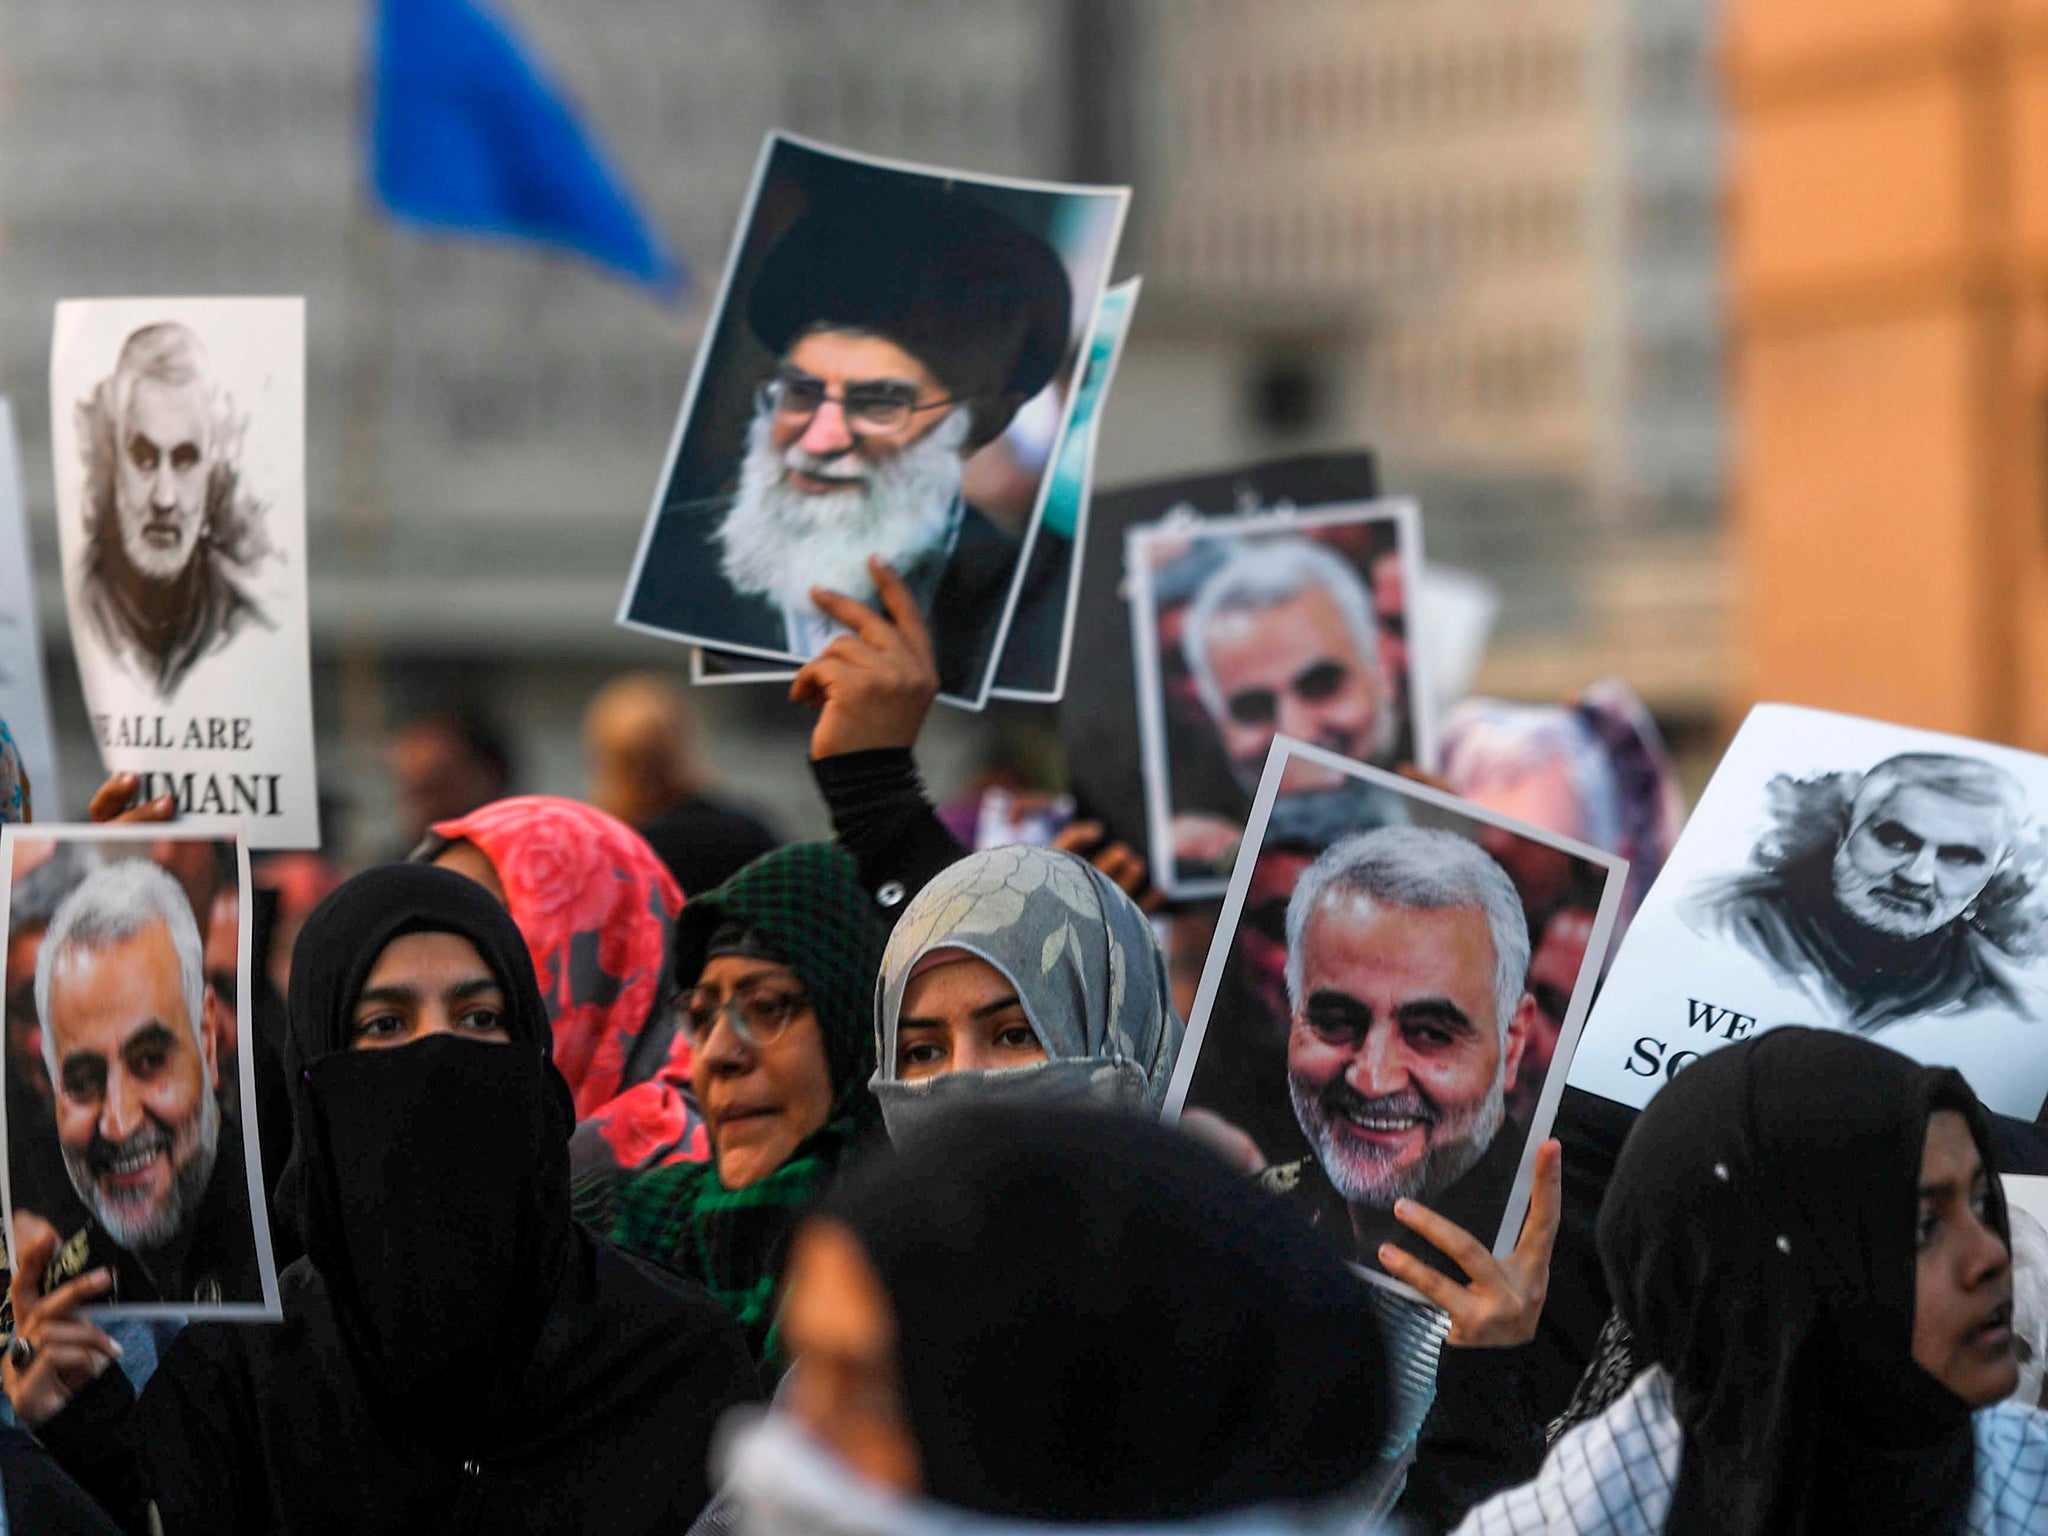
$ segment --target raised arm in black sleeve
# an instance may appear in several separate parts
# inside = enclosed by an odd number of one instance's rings
[[[967,853],[935,814],[909,749],[885,748],[844,753],[812,760],[812,769],[840,842],[856,860],[861,878],[890,922],[927,882]]]

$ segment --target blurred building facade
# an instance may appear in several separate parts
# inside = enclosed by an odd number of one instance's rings
[[[1737,699],[1782,698],[2048,749],[2048,313],[2039,280],[2048,248],[2048,7],[2037,0],[1942,6],[1899,0],[1786,8],[1745,0],[1730,15],[1730,89],[1743,147],[1733,186],[1731,265],[1738,360],[1732,400],[1741,439],[1735,474],[1736,547],[1743,586]]]
[[[1644,690],[1678,711],[1710,705],[1721,683],[1723,593],[1714,578],[1724,482],[1717,210],[1720,143],[1712,58],[1713,8],[1674,0],[1324,0],[1262,8],[1221,0],[1145,0],[1130,77],[1141,96],[1134,219],[1147,278],[1147,351],[1134,351],[1119,381],[1119,448],[1170,459],[1171,434],[1161,421],[1156,445],[1133,444],[1133,417],[1171,404],[1240,456],[1281,442],[1367,442],[1381,452],[1391,487],[1422,495],[1431,553],[1492,574],[1505,589],[1505,639],[1481,684],[1537,693],[1575,686],[1603,654],[1629,654]]]
[[[67,761],[92,762],[58,597],[46,396],[51,309],[57,297],[133,293],[304,293],[309,301],[309,534],[323,768],[373,821],[382,813],[376,734],[388,718],[453,694],[488,699],[527,742],[523,778],[532,787],[580,793],[579,699],[618,665],[687,666],[683,649],[616,630],[611,621],[764,132],[779,126],[871,150],[1046,177],[1065,169],[1071,116],[1064,12],[1026,0],[895,0],[852,8],[795,0],[610,0],[596,7],[493,0],[577,102],[694,274],[693,293],[674,311],[564,255],[392,229],[372,209],[360,178],[359,124],[373,4],[0,0],[0,390],[15,397]],[[821,829],[802,755],[809,714],[780,703],[779,690],[719,689],[696,695],[763,800],[799,808]],[[933,745],[939,767],[972,749],[975,732],[942,710]]]
[[[1712,205],[1718,140],[1703,13],[1682,0],[1062,0],[607,0],[599,6],[495,0],[576,99],[695,276],[691,297],[671,310],[565,256],[391,229],[361,190],[358,136],[371,5],[242,0],[0,0],[0,389],[15,397],[68,759],[89,762],[56,587],[46,389],[50,309],[57,297],[125,293],[304,293],[309,298],[309,474],[316,673],[325,766],[369,815],[379,813],[375,728],[409,703],[459,691],[498,703],[528,743],[528,785],[577,792],[576,701],[611,667],[685,664],[680,651],[610,623],[764,131],[779,126],[871,151],[1018,175],[1128,180],[1136,185],[1124,262],[1149,281],[1100,444],[1103,482],[1324,445],[1379,448],[1391,487],[1423,496],[1432,552],[1492,575],[1510,604],[1487,685],[1546,694],[1628,662],[1656,703],[1698,709],[1718,684],[1720,425]],[[809,721],[770,690],[714,689],[695,696],[769,801],[811,807],[799,746]],[[929,753],[938,779],[975,749],[978,727],[941,710]]]

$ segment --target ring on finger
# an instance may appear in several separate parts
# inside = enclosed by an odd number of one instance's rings
[[[7,1356],[18,1370],[26,1371],[36,1358],[36,1346],[23,1334],[17,1333],[7,1347]]]

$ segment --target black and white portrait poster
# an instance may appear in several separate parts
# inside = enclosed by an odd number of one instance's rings
[[[1803,708],[1762,704],[1745,718],[1616,956],[1572,1073],[1572,1085],[1628,1105],[1642,1107],[1672,1073],[1719,1046],[1785,1023],[1853,1030],[1926,1063],[1956,1067],[1992,1110],[2032,1120],[2048,1094],[2048,845],[2040,817],[2048,802],[2048,760],[1998,746]]]
[[[1404,624],[1411,594],[1420,589],[1420,515],[1413,502],[1391,499],[1307,510],[1284,509],[1202,519],[1173,516],[1126,532],[1126,562],[1152,868],[1166,893],[1182,898],[1220,895],[1233,866],[1251,798],[1278,735],[1310,741],[1337,757],[1388,768],[1411,762],[1430,768],[1429,690],[1418,683],[1418,660]],[[1291,816],[1348,824],[1371,817],[1385,798],[1373,784],[1301,759],[1280,792]]]
[[[112,1313],[248,1318],[278,1316],[278,1293],[259,1164],[253,1050],[249,1048],[250,886],[246,846],[230,827],[196,823],[152,826],[10,826],[0,836],[7,989],[4,1073],[5,1204],[14,1262],[44,1254],[45,1288],[107,1266],[115,1284],[97,1305]]]
[[[1205,1134],[1339,1243],[1351,1261],[1390,1285],[1377,1254],[1389,1242],[1454,1274],[1450,1261],[1393,1219],[1393,1204],[1410,1197],[1449,1217],[1502,1255],[1512,1250],[1528,1201],[1537,1149],[1548,1132],[1619,909],[1627,867],[1623,860],[1284,736],[1273,741],[1165,1105],[1169,1121],[1203,1117]],[[1304,769],[1373,786],[1398,808],[1395,815],[1351,822],[1290,816],[1285,786]]]
[[[992,178],[854,154],[774,133],[766,141],[618,615],[627,627],[771,661],[804,662],[841,630],[811,599],[815,587],[876,603],[867,561],[879,555],[902,575],[933,631],[943,698],[972,709],[984,705],[1006,643],[1058,652],[1068,620],[1063,538],[1039,527],[1053,463],[1072,412],[1087,331],[1105,287],[1123,222],[1128,190]]]
[[[54,737],[50,717],[29,535],[26,521],[15,425],[10,400],[0,395],[0,721],[6,724],[28,776],[31,802],[40,801],[43,816],[56,815],[60,800]],[[7,795],[0,787],[0,812],[4,812]]]
[[[1106,290],[1098,307],[1075,403],[1064,438],[1050,472],[1038,537],[1068,540],[1043,567],[1048,581],[1069,586],[1068,612],[1072,614],[1083,567],[1100,412],[1125,341],[1142,280],[1136,278]],[[1063,646],[1051,653],[1014,628],[1000,658],[991,698],[1054,703],[1063,695],[1073,627],[1070,619],[1063,624]],[[696,646],[691,653],[691,680],[695,685],[788,682],[795,670]]]
[[[57,305],[51,359],[51,416],[58,523],[70,624],[84,696],[105,768],[141,774],[145,798],[171,792],[183,814],[238,817],[253,849],[310,848],[319,844],[307,615],[305,504],[305,314],[299,298],[151,299],[64,300]]]

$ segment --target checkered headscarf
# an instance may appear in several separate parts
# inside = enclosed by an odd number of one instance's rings
[[[836,843],[813,842],[784,846],[755,860],[714,890],[690,901],[678,919],[673,943],[677,984],[689,988],[701,973],[713,935],[728,922],[737,922],[765,941],[796,971],[810,996],[819,1024],[835,1098],[831,1119],[871,1117],[876,1111],[866,1085],[876,1066],[872,999],[889,933],[849,854]]]

